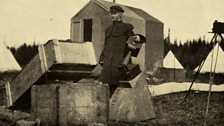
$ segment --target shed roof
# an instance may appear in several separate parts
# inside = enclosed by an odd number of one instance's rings
[[[118,5],[122,7],[124,9],[126,17],[127,16],[128,16],[140,19],[149,21],[153,22],[162,23],[162,22],[150,15],[141,9],[132,7],[130,6],[128,6],[120,4],[107,1],[103,0],[89,0],[91,1],[79,11],[74,17],[76,17],[83,9],[84,8],[89,4],[92,2],[96,3],[98,5],[104,9],[109,12],[109,8],[114,5]]]
[[[148,13],[141,9],[128,6],[127,7],[129,8],[137,14],[147,20],[150,21],[161,23],[163,23],[154,17],[148,14]]]

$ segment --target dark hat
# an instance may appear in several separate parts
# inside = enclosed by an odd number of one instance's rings
[[[116,6],[111,6],[110,8],[110,12],[119,12],[123,13],[124,11],[120,6],[114,5]]]

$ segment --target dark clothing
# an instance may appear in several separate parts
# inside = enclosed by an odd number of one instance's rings
[[[130,36],[134,35],[133,28],[134,28],[133,25],[126,23],[115,21],[112,25],[108,27],[105,33],[105,41],[104,48],[101,55],[100,60],[104,62],[103,67],[102,73],[100,79],[100,81],[104,83],[108,83],[110,85],[117,85],[119,84],[119,80],[121,76],[121,72],[118,70],[119,64],[121,64],[124,59],[125,55],[126,55],[127,43],[126,43],[129,37]]]

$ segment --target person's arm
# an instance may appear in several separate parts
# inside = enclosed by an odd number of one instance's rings
[[[134,27],[133,25],[129,24],[127,24],[127,29],[126,33],[127,37],[129,37],[135,35],[133,31]]]
[[[99,63],[102,67],[104,63],[105,62],[103,62],[105,50],[106,43],[106,39],[105,38],[104,45],[104,46],[99,59]]]
[[[106,41],[107,37],[108,31],[109,28],[107,28],[105,32],[105,35],[104,46],[99,59],[99,63],[102,67],[103,65],[104,62],[103,62],[105,51],[105,47],[107,44],[107,39]]]
[[[139,42],[140,41],[140,37],[138,35],[134,34],[133,30],[134,28],[134,26],[130,24],[127,25],[128,28],[126,29],[128,29],[126,33],[126,34],[128,38],[127,45],[129,49],[136,49],[135,45],[134,47],[135,42]]]
[[[102,66],[103,66],[104,62],[103,63],[104,55],[104,49],[105,51],[104,47],[103,49],[100,56],[99,60],[99,64]],[[105,47],[105,44],[104,45]]]

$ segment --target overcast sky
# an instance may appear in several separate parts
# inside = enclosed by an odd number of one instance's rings
[[[54,38],[59,39],[68,39],[70,35],[70,21],[71,17],[75,15],[89,0],[0,0],[0,40],[5,41],[8,46],[19,46],[25,42],[31,45],[35,41],[38,43],[43,43],[50,39]],[[190,39],[206,36],[206,40],[210,40],[211,36],[207,32],[211,31],[213,21],[216,19],[220,21],[224,22],[224,0],[116,0],[117,3],[119,3],[140,8],[144,10],[164,23],[164,35],[167,36],[167,32],[169,27],[171,28],[171,40],[177,39],[183,41]]]

